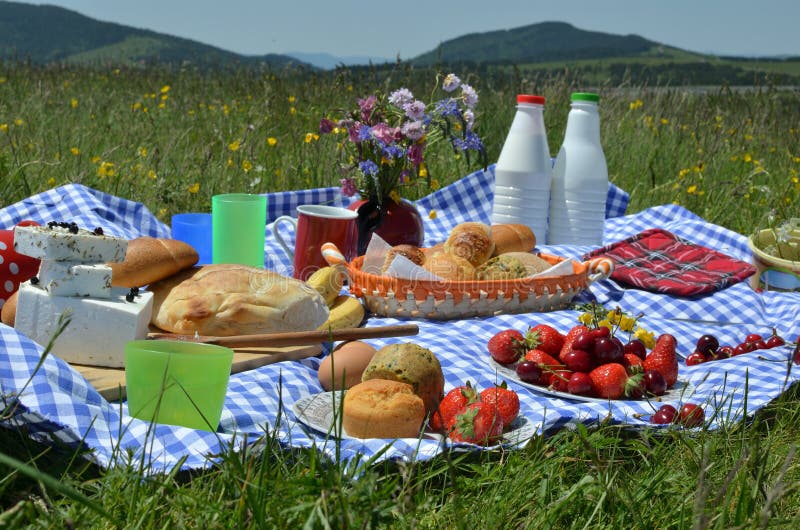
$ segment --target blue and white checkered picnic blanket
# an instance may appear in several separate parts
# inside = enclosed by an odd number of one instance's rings
[[[266,431],[273,433],[288,447],[315,447],[329,456],[362,461],[380,453],[379,458],[428,459],[440,453],[448,447],[434,440],[345,440],[338,443],[303,427],[291,411],[296,400],[321,391],[315,372],[323,356],[274,364],[231,376],[221,423],[216,434],[168,425],[152,426],[128,415],[126,403],[108,403],[73,369],[56,357],[49,356],[37,372],[42,347],[0,323],[0,385],[4,406],[19,398],[11,416],[1,419],[4,425],[23,428],[35,440],[60,442],[90,449],[90,457],[104,467],[127,461],[144,462],[153,471],[207,467],[220,452],[252,443]],[[723,343],[736,344],[749,332],[770,333],[773,327],[783,336],[794,339],[800,331],[800,293],[755,293],[745,281],[709,296],[685,299],[622,287],[609,279],[593,285],[579,297],[644,315],[640,324],[657,334],[668,332],[678,337],[680,355],[689,355],[698,336],[711,330]],[[708,404],[708,411],[716,411],[709,425],[713,429],[728,421],[740,421],[772,400],[798,379],[799,370],[790,371],[788,346],[692,367],[681,366],[680,374],[694,386],[693,394],[682,399]],[[522,330],[541,321],[566,331],[576,323],[577,313],[569,309],[555,312],[476,318],[454,321],[418,321],[420,334],[409,339],[434,351],[442,363],[448,389],[469,379],[482,389],[496,381],[495,373],[488,367],[486,343],[495,332],[511,327]],[[43,222],[68,219],[87,227],[101,226],[109,234],[132,238],[143,235],[167,238],[171,232],[142,205],[77,185],[67,185],[32,197],[0,210],[0,227],[6,228],[25,218]],[[608,244],[653,227],[662,227],[683,238],[745,260],[751,259],[745,237],[709,223],[682,207],[668,204],[625,216],[628,195],[611,185],[603,242]],[[416,202],[425,221],[425,244],[431,245],[444,240],[452,227],[465,220],[490,221],[494,176],[491,169],[474,173]],[[510,382],[521,398],[521,411],[536,427],[536,432],[547,433],[579,421],[588,424],[607,419],[632,426],[644,426],[654,407],[645,401],[590,403],[563,400],[542,395]],[[351,201],[334,188],[276,193],[268,195],[269,223],[281,215],[294,215],[296,205],[307,203],[346,205]],[[290,270],[290,261],[266,227],[267,268],[286,273]],[[539,246],[543,252],[578,258],[591,247]],[[397,319],[372,317],[369,326],[399,323]],[[401,339],[371,340],[378,347]],[[437,212],[435,220],[426,216],[431,209]]]

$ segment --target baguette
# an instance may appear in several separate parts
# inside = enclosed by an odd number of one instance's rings
[[[198,252],[190,245],[180,240],[146,237],[140,237],[129,241],[124,262],[107,264],[112,268],[112,286],[125,287],[140,287],[169,277],[196,264],[199,259]]]
[[[494,244],[494,250],[492,257],[511,252],[529,252],[533,250],[536,245],[536,237],[532,230],[527,226],[523,224],[497,224],[491,226],[491,230],[490,237]]]

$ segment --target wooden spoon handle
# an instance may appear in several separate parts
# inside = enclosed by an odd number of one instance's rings
[[[396,325],[356,328],[345,328],[334,330],[290,332],[230,336],[224,337],[183,335],[168,333],[149,333],[148,339],[181,340],[214,344],[230,347],[252,346],[271,347],[281,347],[307,345],[329,342],[378,338],[409,336],[418,334],[420,328],[415,324]]]

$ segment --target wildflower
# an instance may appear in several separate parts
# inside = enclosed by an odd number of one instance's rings
[[[91,159],[91,161],[93,164],[97,164],[101,161],[101,157],[97,156],[93,156]]]
[[[161,94],[165,94],[169,92],[171,88],[169,85],[165,85],[161,87],[160,92]]]
[[[399,108],[404,108],[404,106],[414,101],[414,97],[410,90],[403,88],[398,89],[391,93],[388,99],[389,103]]]
[[[81,153],[80,152],[79,148],[75,147],[71,147],[73,148],[70,148],[70,153],[75,156],[77,156]]]
[[[691,185],[687,188],[686,192],[689,194],[695,194],[697,191],[697,185]]]
[[[359,163],[359,168],[363,174],[369,176],[378,174],[379,168],[375,162],[371,160],[366,160]]]
[[[358,191],[354,181],[352,178],[341,178],[340,181],[341,190],[343,195],[347,197],[351,197],[355,195]]]
[[[233,152],[235,152],[239,151],[241,145],[239,140],[236,140],[228,144],[228,149]]]
[[[643,328],[640,327],[635,330],[633,334],[634,338],[641,340],[649,350],[655,347],[655,338],[654,333]]]
[[[157,175],[155,171],[151,169],[151,170],[148,171],[148,177],[153,180],[157,178]]]
[[[296,99],[295,96],[292,95],[287,98],[287,99],[290,104],[291,104],[295,103]]]
[[[319,139],[319,135],[314,133],[306,133],[304,140],[305,143],[310,143]]]
[[[478,97],[477,93],[470,85],[466,84],[461,84],[462,93],[462,97],[466,106],[470,109],[474,108],[478,101]]]
[[[56,182],[55,178],[54,177],[50,177],[47,182],[47,184],[50,188],[51,187],[55,186]]]
[[[290,115],[292,115],[296,114],[296,109],[293,105],[289,110]]]
[[[74,109],[78,107],[78,101],[76,98],[72,98],[70,102],[70,105],[72,109]]]
[[[107,177],[112,177],[116,174],[115,167],[113,162],[103,161],[98,168],[97,172],[98,176],[102,178]]]
[[[451,92],[457,89],[461,85],[461,81],[459,77],[452,73],[449,73],[444,79],[442,88],[447,92]]]
[[[630,103],[629,104],[629,109],[631,110],[635,110],[641,108],[643,105],[643,101],[640,99],[636,99],[636,100]]]
[[[334,130],[335,126],[332,120],[326,118],[320,119],[319,130],[320,134],[326,134],[330,133]]]
[[[402,134],[412,140],[418,140],[424,136],[425,132],[424,126],[421,121],[417,120],[404,123],[401,127]]]
[[[20,118],[18,118],[14,120],[14,124],[17,126],[20,126],[24,124],[24,120]]]
[[[139,147],[138,152],[139,156],[142,157],[146,157],[148,153],[148,151],[146,147]]]
[[[425,103],[419,100],[415,100],[402,106],[403,110],[404,110],[407,117],[413,120],[420,120],[424,115],[426,107]]]
[[[9,128],[8,124],[6,123],[1,123],[0,126],[0,132],[7,133]]]
[[[436,219],[437,218],[437,214],[435,210],[433,209],[431,209],[428,214],[428,218],[432,220]]]
[[[200,188],[200,184],[196,181],[195,183],[188,187],[187,190],[189,193],[194,194],[198,193]]]
[[[267,137],[267,144],[271,147],[272,147],[276,146],[277,142],[277,139],[273,137],[269,137],[268,139]]]
[[[669,120],[665,118],[661,118],[660,121],[661,125],[665,125],[669,124]]]
[[[244,159],[241,163],[242,170],[246,173],[250,171],[253,167],[252,163],[248,160]]]

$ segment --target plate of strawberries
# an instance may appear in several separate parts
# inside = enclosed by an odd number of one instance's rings
[[[674,336],[666,333],[653,338],[650,351],[644,340],[632,337],[623,341],[620,320],[599,319],[600,324],[578,324],[564,334],[549,324],[539,324],[530,328],[524,333],[513,328],[498,332],[488,342],[488,363],[498,376],[512,380],[537,392],[563,399],[590,402],[606,402],[610,400],[633,400],[676,401],[691,394],[693,389],[690,383],[679,378],[678,369],[679,358],[676,351],[677,342]]]

